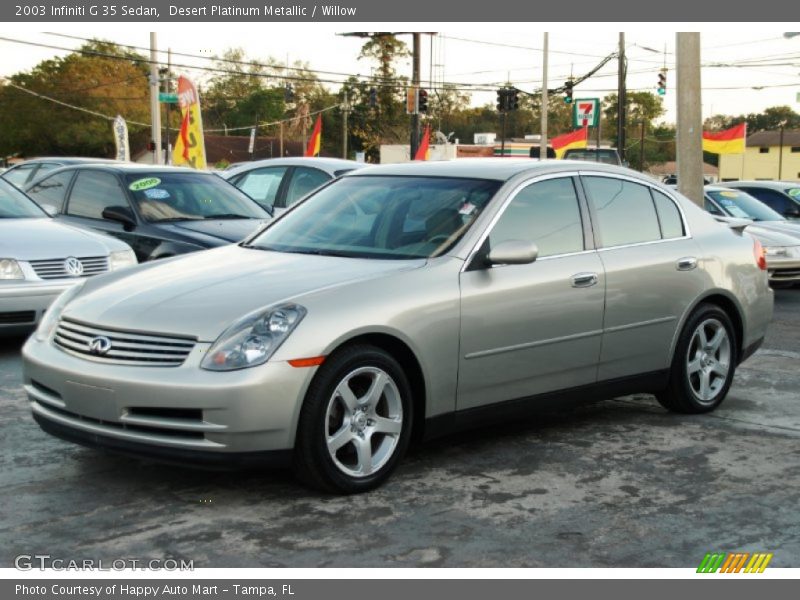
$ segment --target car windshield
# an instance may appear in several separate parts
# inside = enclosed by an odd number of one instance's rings
[[[444,252],[460,239],[487,204],[501,184],[499,181],[434,177],[356,176],[338,180],[309,197],[251,241],[248,246],[271,251],[342,256],[360,258],[403,259],[427,258]]]
[[[0,218],[42,218],[47,217],[46,213],[23,193],[11,184],[0,179]]]
[[[795,199],[795,201],[800,202],[800,187],[788,187],[783,190],[786,194]]]
[[[210,174],[190,173],[152,172],[154,173],[134,173],[126,175],[126,183],[134,198],[141,215],[149,222],[213,219],[269,219],[269,214],[250,198],[222,178]]]
[[[727,190],[707,190],[707,194],[730,216],[738,218],[746,218],[755,221],[785,221],[784,217],[764,204],[748,194],[738,190],[729,189]]]

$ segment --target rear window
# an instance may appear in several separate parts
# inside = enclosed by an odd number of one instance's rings
[[[608,164],[617,165],[621,164],[617,152],[614,150],[601,148],[599,151],[595,149],[572,149],[565,152],[564,158],[571,160],[578,160],[598,162]]]

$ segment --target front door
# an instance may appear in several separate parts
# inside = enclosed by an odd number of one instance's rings
[[[461,337],[457,408],[462,410],[503,401],[594,383],[600,354],[604,303],[605,278],[599,256],[592,248],[584,224],[588,217],[581,205],[573,177],[561,176],[536,181],[519,189],[488,234],[488,248],[509,240],[528,240],[537,243],[539,256],[532,264],[469,268],[461,274]]]

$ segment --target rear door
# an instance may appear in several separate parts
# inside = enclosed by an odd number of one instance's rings
[[[605,280],[599,255],[592,247],[588,226],[588,216],[572,175],[540,179],[519,188],[491,228],[479,254],[506,240],[534,241],[540,250],[537,260],[530,264],[483,266],[476,259],[461,275],[461,338],[457,406],[459,410],[594,383],[600,354],[604,301]]]
[[[596,240],[606,277],[606,292],[602,347],[597,381],[603,381],[660,371],[669,367],[671,344],[681,316],[702,290],[704,285],[698,246],[691,237],[680,209],[676,202],[658,189],[638,181],[605,174],[584,174],[581,178],[588,198]]]

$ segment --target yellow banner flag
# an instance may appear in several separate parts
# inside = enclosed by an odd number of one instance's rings
[[[187,166],[198,169],[205,169],[207,165],[199,99],[199,95],[194,85],[188,78],[181,76],[178,81],[178,100],[181,111],[182,121],[173,152],[173,164]]]

